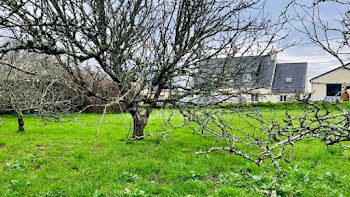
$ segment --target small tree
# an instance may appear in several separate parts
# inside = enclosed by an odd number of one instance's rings
[[[76,104],[74,99],[77,94],[70,88],[64,78],[61,77],[62,73],[57,68],[53,67],[54,62],[49,57],[21,51],[19,52],[12,52],[3,57],[0,63],[1,64],[0,85],[0,112],[16,112],[18,119],[18,131],[24,131],[24,123],[23,114],[34,114],[45,121],[58,120],[63,113],[72,110]]]

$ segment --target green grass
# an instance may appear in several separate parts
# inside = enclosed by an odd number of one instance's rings
[[[176,130],[167,137],[169,144],[158,136],[151,137],[141,141],[123,141],[128,131],[124,128],[123,119],[130,123],[130,115],[108,114],[102,126],[99,138],[95,140],[99,115],[93,114],[83,114],[75,124],[68,122],[61,124],[54,123],[43,127],[40,121],[30,116],[25,116],[25,132],[17,133],[16,117],[9,115],[0,116],[4,124],[0,126],[0,196],[191,196],[260,196],[252,187],[253,183],[268,188],[270,183],[269,177],[258,182],[256,178],[263,170],[248,161],[224,152],[219,152],[203,155],[195,155],[196,151],[207,149],[214,139],[206,139],[195,135],[187,127]],[[297,144],[294,160],[288,166],[284,164],[288,177],[282,180],[278,187],[278,194],[282,196],[348,196],[350,192],[350,151],[344,151],[336,147],[327,148],[321,142],[309,141],[304,141]],[[147,129],[153,132],[161,130],[161,122],[160,109],[152,113]],[[180,124],[182,119],[178,115],[173,122]],[[297,115],[301,113],[298,108],[290,113]],[[277,117],[282,116],[284,111],[277,111]]]

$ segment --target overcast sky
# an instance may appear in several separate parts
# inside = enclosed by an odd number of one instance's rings
[[[303,34],[293,31],[291,37],[287,40],[302,40],[301,45],[290,48],[283,52],[278,54],[278,63],[295,62],[308,62],[308,75],[309,79],[319,75],[332,69],[340,66],[339,62],[333,57],[323,50],[317,46],[310,43],[310,42]],[[321,16],[329,21],[332,25],[336,25],[338,23],[334,20],[342,20],[342,14],[346,9],[350,9],[349,6],[340,5],[333,3],[323,3],[320,10]],[[286,5],[286,0],[268,0],[266,8],[273,17],[277,17]],[[312,3],[314,0],[300,0],[300,2]],[[301,27],[299,22],[294,21],[293,25]],[[290,10],[289,15],[291,17],[293,17],[293,10]]]

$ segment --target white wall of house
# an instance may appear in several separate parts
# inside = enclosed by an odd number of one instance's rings
[[[225,103],[236,103],[241,102],[245,103],[258,102],[271,102],[275,103],[277,102],[281,102],[281,96],[286,96],[285,101],[283,98],[282,102],[295,101],[296,101],[294,93],[279,93],[279,94],[271,92],[271,89],[263,88],[259,88],[261,89],[257,89],[251,90],[251,93],[247,94],[242,94],[239,99],[238,97],[228,99],[227,98],[227,96],[222,96],[221,100],[222,99],[226,99]],[[167,91],[168,92],[161,92],[160,97],[160,99],[168,99],[172,93]],[[238,94],[238,90],[229,89],[225,89],[230,95]],[[151,94],[150,93],[148,89],[146,89],[141,92],[142,96],[143,95]],[[193,95],[193,97],[190,97],[186,99],[188,100],[201,97],[198,95]],[[257,100],[252,101],[252,94],[254,94],[258,96]],[[215,92],[212,96],[216,96]],[[220,100],[220,96],[216,98]],[[219,90],[222,91],[224,90]]]
[[[315,101],[324,100],[324,99],[329,100],[333,100],[336,98],[327,97],[327,84],[342,84],[343,88],[346,85],[350,85],[350,70],[344,68],[340,68],[325,74],[312,80],[311,81],[311,92],[313,93],[311,99]],[[350,69],[350,65],[348,68]]]
[[[281,102],[285,102],[296,101],[295,96],[294,94],[266,94],[264,95],[259,95],[259,99],[258,102],[270,102],[274,103]],[[253,102],[249,100],[248,102]],[[285,96],[285,98],[281,97],[284,96]],[[250,96],[249,94],[249,98],[250,100]]]
[[[241,97],[244,99],[243,102],[248,102],[246,103],[255,102],[271,102],[275,103],[277,102],[281,102],[281,96],[285,96],[285,100],[284,98],[282,98],[282,102],[292,101],[296,101],[294,93],[272,93],[270,89],[257,89],[252,91],[252,92],[253,93],[244,95]],[[258,96],[258,101],[252,101],[251,98],[251,94],[252,94],[257,94]]]

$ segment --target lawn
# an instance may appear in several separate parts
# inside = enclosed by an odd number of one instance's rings
[[[128,141],[124,140],[128,132],[124,126],[123,119],[129,124],[131,116],[120,114],[107,114],[98,139],[95,138],[98,126],[99,115],[93,114],[82,114],[77,122],[53,123],[43,127],[41,121],[25,115],[25,132],[17,133],[16,116],[6,115],[0,116],[4,124],[0,126],[0,196],[221,196],[260,196],[251,185],[255,184],[263,188],[269,187],[270,181],[266,179],[258,182],[256,178],[263,170],[248,161],[225,152],[218,152],[196,156],[195,151],[206,150],[215,139],[207,139],[196,135],[189,129],[185,127],[174,131],[167,137],[169,143],[165,142],[160,136],[153,136],[140,141]],[[350,196],[350,151],[345,151],[335,147],[328,148],[320,142],[314,141],[304,141],[297,144],[293,162],[285,167],[288,177],[282,180],[278,187],[278,194],[282,196]],[[147,130],[153,131],[161,131],[161,109],[152,113]],[[181,116],[177,115],[174,122],[181,124]],[[278,110],[276,116],[283,116],[284,111]],[[297,115],[302,112],[296,109],[291,113]]]

